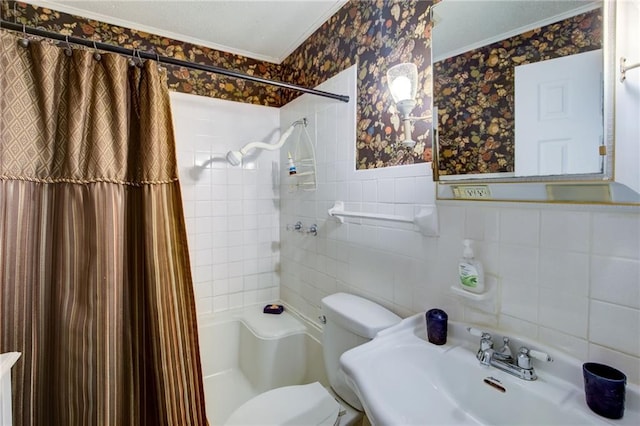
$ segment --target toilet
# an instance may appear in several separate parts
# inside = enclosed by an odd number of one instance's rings
[[[226,425],[352,425],[361,419],[363,408],[359,400],[347,384],[339,363],[340,356],[346,351],[369,341],[380,331],[400,322],[401,318],[378,304],[354,295],[343,293],[336,293],[322,299],[321,304],[326,321],[323,332],[323,350],[325,369],[332,389],[326,389],[318,382],[303,385],[282,387],[270,390],[254,397],[236,409],[227,420]]]

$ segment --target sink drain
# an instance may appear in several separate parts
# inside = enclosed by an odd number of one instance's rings
[[[488,377],[483,380],[486,384],[499,391],[505,394],[506,390],[507,389],[503,386],[499,380],[492,377]]]

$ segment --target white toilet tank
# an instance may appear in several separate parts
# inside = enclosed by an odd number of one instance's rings
[[[322,299],[322,307],[326,322],[323,332],[323,352],[326,371],[331,387],[342,399],[353,407],[362,412],[363,408],[358,398],[348,386],[345,380],[344,373],[340,370],[339,357],[346,351],[370,340],[380,331],[401,321],[400,317],[383,307],[373,302],[354,295],[343,293],[336,293]]]

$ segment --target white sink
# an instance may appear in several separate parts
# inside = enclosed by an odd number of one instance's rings
[[[369,420],[375,425],[424,425],[463,424],[508,425],[577,425],[596,424],[640,425],[640,400],[637,386],[628,385],[624,418],[610,421],[590,411],[585,402],[582,382],[581,361],[553,352],[554,363],[533,362],[539,377],[534,381],[525,381],[495,368],[481,365],[475,357],[480,338],[469,336],[463,324],[449,322],[447,345],[437,346],[427,342],[423,313],[404,320],[399,324],[378,334],[372,341],[348,351],[340,359],[349,384],[362,402]],[[544,350],[540,345],[509,336],[512,340],[512,349],[518,349],[519,344],[526,343],[529,347]],[[498,387],[487,384],[485,380],[494,383]]]

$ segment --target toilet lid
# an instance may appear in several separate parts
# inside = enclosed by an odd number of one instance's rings
[[[315,382],[307,385],[289,386],[274,389],[261,394],[251,399],[236,409],[227,420],[226,425],[330,425],[334,425],[338,416],[341,407],[320,383]]]

